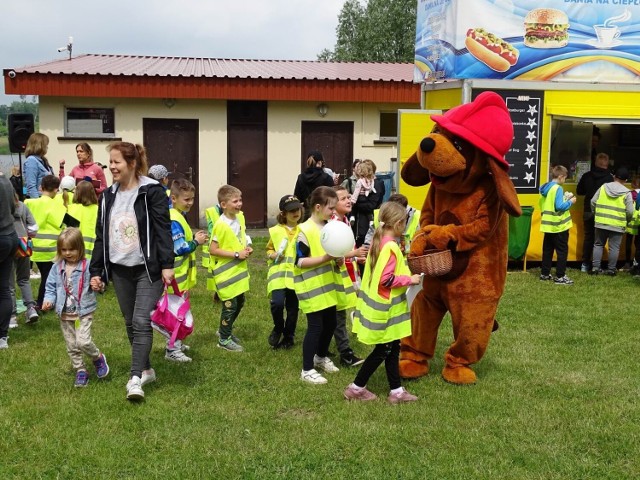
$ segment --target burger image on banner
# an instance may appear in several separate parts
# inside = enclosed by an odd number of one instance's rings
[[[568,30],[569,26],[567,14],[559,10],[547,8],[540,8],[529,11],[524,20],[525,29],[524,40],[524,45],[533,48],[547,49],[565,47],[568,43],[569,37]]]

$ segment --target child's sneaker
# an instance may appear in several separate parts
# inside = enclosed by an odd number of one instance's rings
[[[573,285],[574,282],[570,278],[565,275],[562,277],[556,277],[554,281],[555,284],[564,285]]]
[[[231,338],[235,343],[240,344],[242,343],[238,337],[233,334],[231,334],[229,338]],[[217,337],[221,338],[220,337],[220,332],[218,328],[215,333]]]
[[[350,384],[345,390],[343,396],[348,400],[352,400],[369,401],[377,399],[377,396],[364,387],[360,388],[356,387],[354,384]]]
[[[395,393],[390,393],[388,397],[388,402],[392,404],[396,404],[410,402],[418,401],[418,397],[414,395],[409,393],[406,389],[402,388],[401,392]]]
[[[144,386],[150,383],[155,382],[157,378],[156,375],[155,371],[152,367],[151,369],[142,371],[141,378],[141,386]]]
[[[86,387],[89,382],[89,375],[87,371],[85,370],[78,370],[76,374],[76,376],[74,386],[77,387]]]
[[[127,395],[126,396],[127,400],[135,401],[144,399],[144,392],[142,389],[141,379],[137,376],[133,376],[128,382],[126,386]]]
[[[539,278],[542,281],[549,281],[553,280],[553,279],[552,275],[543,275],[541,274]]]
[[[268,342],[271,347],[276,348],[278,345],[280,341],[281,337],[282,334],[274,329],[273,329],[271,333],[268,338]]]
[[[220,339],[217,344],[218,347],[233,352],[240,352],[244,351],[244,348],[236,342],[231,337],[225,340]]]
[[[27,323],[34,323],[38,321],[39,320],[39,316],[37,311],[35,307],[32,306],[27,309],[26,313]]]
[[[314,355],[314,366],[328,373],[334,373],[340,371],[328,357],[319,357],[318,355]]]
[[[168,349],[165,350],[165,359],[171,361],[181,363],[191,362],[193,359],[184,354],[180,348],[177,348],[172,350]]]
[[[12,315],[10,318],[9,327],[9,329],[17,328],[19,326],[18,324],[16,315]]]
[[[581,265],[581,272],[584,273],[588,273],[590,270],[589,264],[583,263]]]
[[[294,345],[294,339],[290,337],[286,337],[282,339],[282,340],[277,346],[278,349],[283,349],[287,350],[292,348]]]
[[[0,349],[7,349],[9,348],[8,341],[8,337],[1,337],[0,340]]]
[[[100,356],[97,360],[93,361],[93,363],[96,369],[96,373],[97,377],[101,379],[105,377],[109,374],[109,367],[106,360],[106,357],[102,352]]]
[[[349,367],[354,367],[360,365],[364,363],[364,359],[361,358],[356,356],[352,351],[348,353],[340,356],[340,364]]]
[[[314,369],[312,369],[307,371],[303,370],[301,372],[301,380],[313,384],[326,384],[327,380],[318,372]]]
[[[181,340],[176,340],[174,344],[175,348],[179,348],[182,352],[185,352],[190,350],[190,346],[183,343],[182,342]]]

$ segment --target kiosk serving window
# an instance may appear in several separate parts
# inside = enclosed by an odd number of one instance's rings
[[[114,115],[114,108],[77,108],[67,107],[65,110],[65,136],[70,137],[104,137],[109,138],[115,136]]]
[[[567,183],[578,183],[582,175],[590,170],[592,161],[598,153],[606,153],[610,159],[610,167],[612,171],[619,166],[627,167],[632,177],[640,176],[640,124],[632,123],[618,123],[625,121],[616,119],[597,120],[554,117],[552,121],[552,130],[550,150],[550,166],[561,165],[566,167],[569,173]]]

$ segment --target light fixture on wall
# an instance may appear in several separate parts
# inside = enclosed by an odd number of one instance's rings
[[[317,105],[317,112],[320,117],[324,117],[328,114],[329,106],[325,103],[321,103]]]
[[[168,108],[172,108],[176,103],[176,99],[174,98],[163,98],[162,103]]]

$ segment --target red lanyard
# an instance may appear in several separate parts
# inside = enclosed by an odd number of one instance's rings
[[[82,259],[82,268],[81,277],[79,283],[78,299],[72,293],[67,287],[66,271],[65,269],[63,277],[63,269],[62,262],[60,262],[60,273],[63,278],[63,285],[66,293],[72,297],[77,303],[79,308],[83,289],[84,274],[86,270],[86,259]]]

